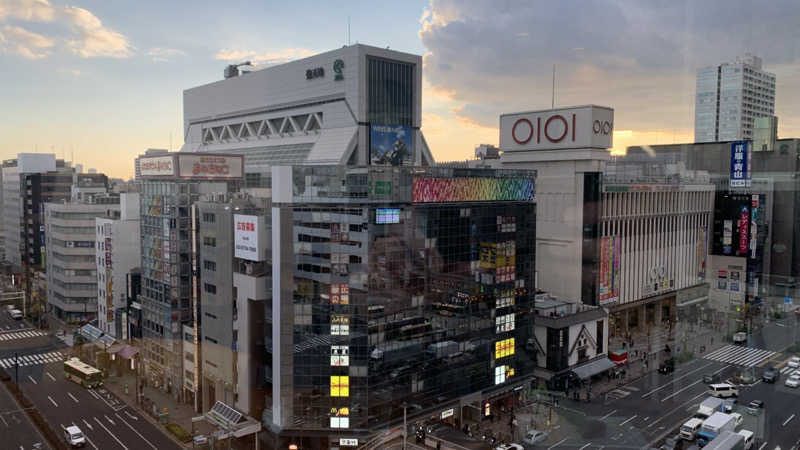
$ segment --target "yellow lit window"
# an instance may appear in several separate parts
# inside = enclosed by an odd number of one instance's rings
[[[495,342],[495,359],[497,359],[514,354],[514,345],[515,341],[514,337]]]
[[[349,376],[330,376],[330,395],[333,397],[345,397],[349,396]]]

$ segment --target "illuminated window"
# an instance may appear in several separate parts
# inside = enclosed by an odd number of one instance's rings
[[[502,315],[496,317],[496,333],[500,333],[515,330],[515,317],[513,313],[510,314]]]
[[[514,375],[514,369],[507,365],[504,365],[495,367],[495,385],[503,383],[507,380]]]
[[[349,397],[349,376],[330,376],[330,392],[331,397]]]
[[[349,335],[349,317],[342,315],[331,315],[331,335],[342,335],[344,336]]]
[[[495,343],[495,359],[497,359],[514,354],[514,338],[510,338],[499,341]]]
[[[501,308],[515,305],[515,298],[513,290],[505,290],[500,293],[501,296],[497,299],[496,304],[496,308]]]
[[[344,345],[335,345],[331,347],[331,366],[349,366],[349,347]]]
[[[330,427],[333,428],[349,428],[349,417],[331,417],[330,420]]]

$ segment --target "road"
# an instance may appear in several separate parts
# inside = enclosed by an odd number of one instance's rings
[[[75,424],[85,433],[89,441],[87,448],[95,450],[142,450],[181,449],[158,428],[103,389],[90,390],[64,379],[62,362],[67,354],[67,347],[53,336],[32,334],[15,331],[16,338],[4,340],[0,337],[0,369],[4,369],[10,376],[15,377],[15,370],[13,366],[14,352],[19,354],[18,380],[23,391],[50,424],[59,432],[61,427]]]
[[[0,436],[2,436],[2,447],[9,449],[18,449],[23,450],[32,449],[34,444],[39,443],[43,445],[43,448],[49,448],[44,438],[35,427],[26,414],[16,402],[3,385],[0,385]]]

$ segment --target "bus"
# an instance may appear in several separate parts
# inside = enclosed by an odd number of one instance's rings
[[[64,374],[65,378],[81,385],[86,388],[95,388],[103,385],[103,373],[99,370],[81,361],[76,357],[68,358],[64,363]]]

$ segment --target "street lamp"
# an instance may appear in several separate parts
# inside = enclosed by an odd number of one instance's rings
[[[403,412],[403,427],[404,425],[403,432],[403,450],[406,450],[408,436],[407,435],[408,428],[407,427],[407,402],[404,401],[402,404]]]

